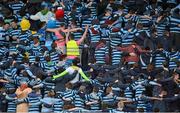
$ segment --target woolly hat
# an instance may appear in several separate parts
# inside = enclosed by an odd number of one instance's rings
[[[21,19],[23,20],[20,22],[20,26],[23,32],[24,31],[25,31],[29,29],[31,25],[29,21],[30,20],[25,19]]]
[[[60,6],[55,13],[55,16],[57,20],[62,19],[60,18],[64,18],[64,11]]]

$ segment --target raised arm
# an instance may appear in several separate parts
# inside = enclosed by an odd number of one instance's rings
[[[66,70],[61,73],[57,75],[55,75],[53,76],[53,80],[54,80],[67,74],[68,74],[68,71]]]
[[[66,45],[68,43],[69,39],[68,38],[70,34],[70,32],[67,32],[66,37]]]
[[[65,29],[57,28],[60,30],[65,33],[70,32],[74,32],[78,30],[82,30],[82,28],[77,28],[69,29]]]
[[[128,47],[116,47],[117,50],[126,51],[127,51]]]
[[[82,77],[87,81],[91,81],[90,80],[85,74],[82,70],[81,68],[79,71],[79,72]]]
[[[85,31],[82,36],[81,39],[78,40],[78,45],[79,45],[83,42],[86,37],[88,30],[89,26],[87,24]]]

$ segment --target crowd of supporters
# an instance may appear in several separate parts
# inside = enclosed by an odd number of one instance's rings
[[[180,81],[179,77],[180,71],[180,6],[178,0],[1,0],[0,3],[0,112],[87,112],[91,111],[117,113],[118,112],[180,112]]]

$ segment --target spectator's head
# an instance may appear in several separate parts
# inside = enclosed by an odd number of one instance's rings
[[[11,22],[11,27],[13,28],[17,28],[18,27],[17,23],[19,22],[15,19]]]
[[[117,106],[118,106],[119,111],[120,110],[123,110],[124,106],[125,106],[123,101],[119,101]]]
[[[10,23],[6,22],[5,23],[3,27],[5,30],[9,30],[10,26]]]
[[[105,16],[111,16],[112,12],[112,9],[111,8],[107,8],[105,11]]]
[[[4,24],[4,19],[2,18],[0,18],[0,27],[3,27],[5,23]]]
[[[147,69],[148,73],[149,72],[153,71],[154,67],[153,64],[148,64]]]
[[[68,89],[72,89],[73,87],[73,85],[69,82],[65,84],[65,88]]]
[[[106,95],[110,94],[111,92],[112,94],[112,87],[108,86],[106,89]]]
[[[157,44],[157,49],[163,49],[163,45],[160,43]]]
[[[78,58],[77,58],[73,60],[72,64],[75,66],[76,66],[80,63],[80,59]]]
[[[137,25],[137,29],[143,29],[143,24],[139,23]]]
[[[86,16],[84,15],[86,15],[90,16],[91,14],[91,10],[88,8],[84,8],[86,9],[82,10],[82,15]]]
[[[96,46],[97,47],[104,47],[102,46],[106,45],[106,41],[102,39],[100,40],[99,41]]]
[[[84,85],[81,85],[79,88],[79,92],[84,93],[86,88]]]
[[[38,38],[37,36],[33,38],[33,43],[35,44],[39,43],[39,36]]]
[[[147,76],[143,73],[140,73],[138,76],[138,79],[143,79]]]
[[[52,97],[52,99],[55,95],[55,91],[51,90],[53,91],[49,91],[47,95],[48,97]]]
[[[57,43],[54,41],[51,45],[51,47],[53,50],[57,48]]]
[[[99,91],[99,88],[96,86],[93,87],[93,92],[96,93],[100,92]]]
[[[48,54],[46,57],[45,55],[45,60],[48,62],[52,61],[51,60],[51,58]]]

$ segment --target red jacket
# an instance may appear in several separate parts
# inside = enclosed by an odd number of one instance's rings
[[[134,45],[130,45],[126,47],[118,47],[117,49],[122,51],[123,52],[130,53],[128,54],[133,53],[136,55],[134,56],[129,55],[124,57],[124,61],[127,62],[139,62],[139,54],[144,52],[148,52],[146,50],[142,50],[141,47],[136,44],[132,44]],[[135,45],[135,48],[132,46]]]

